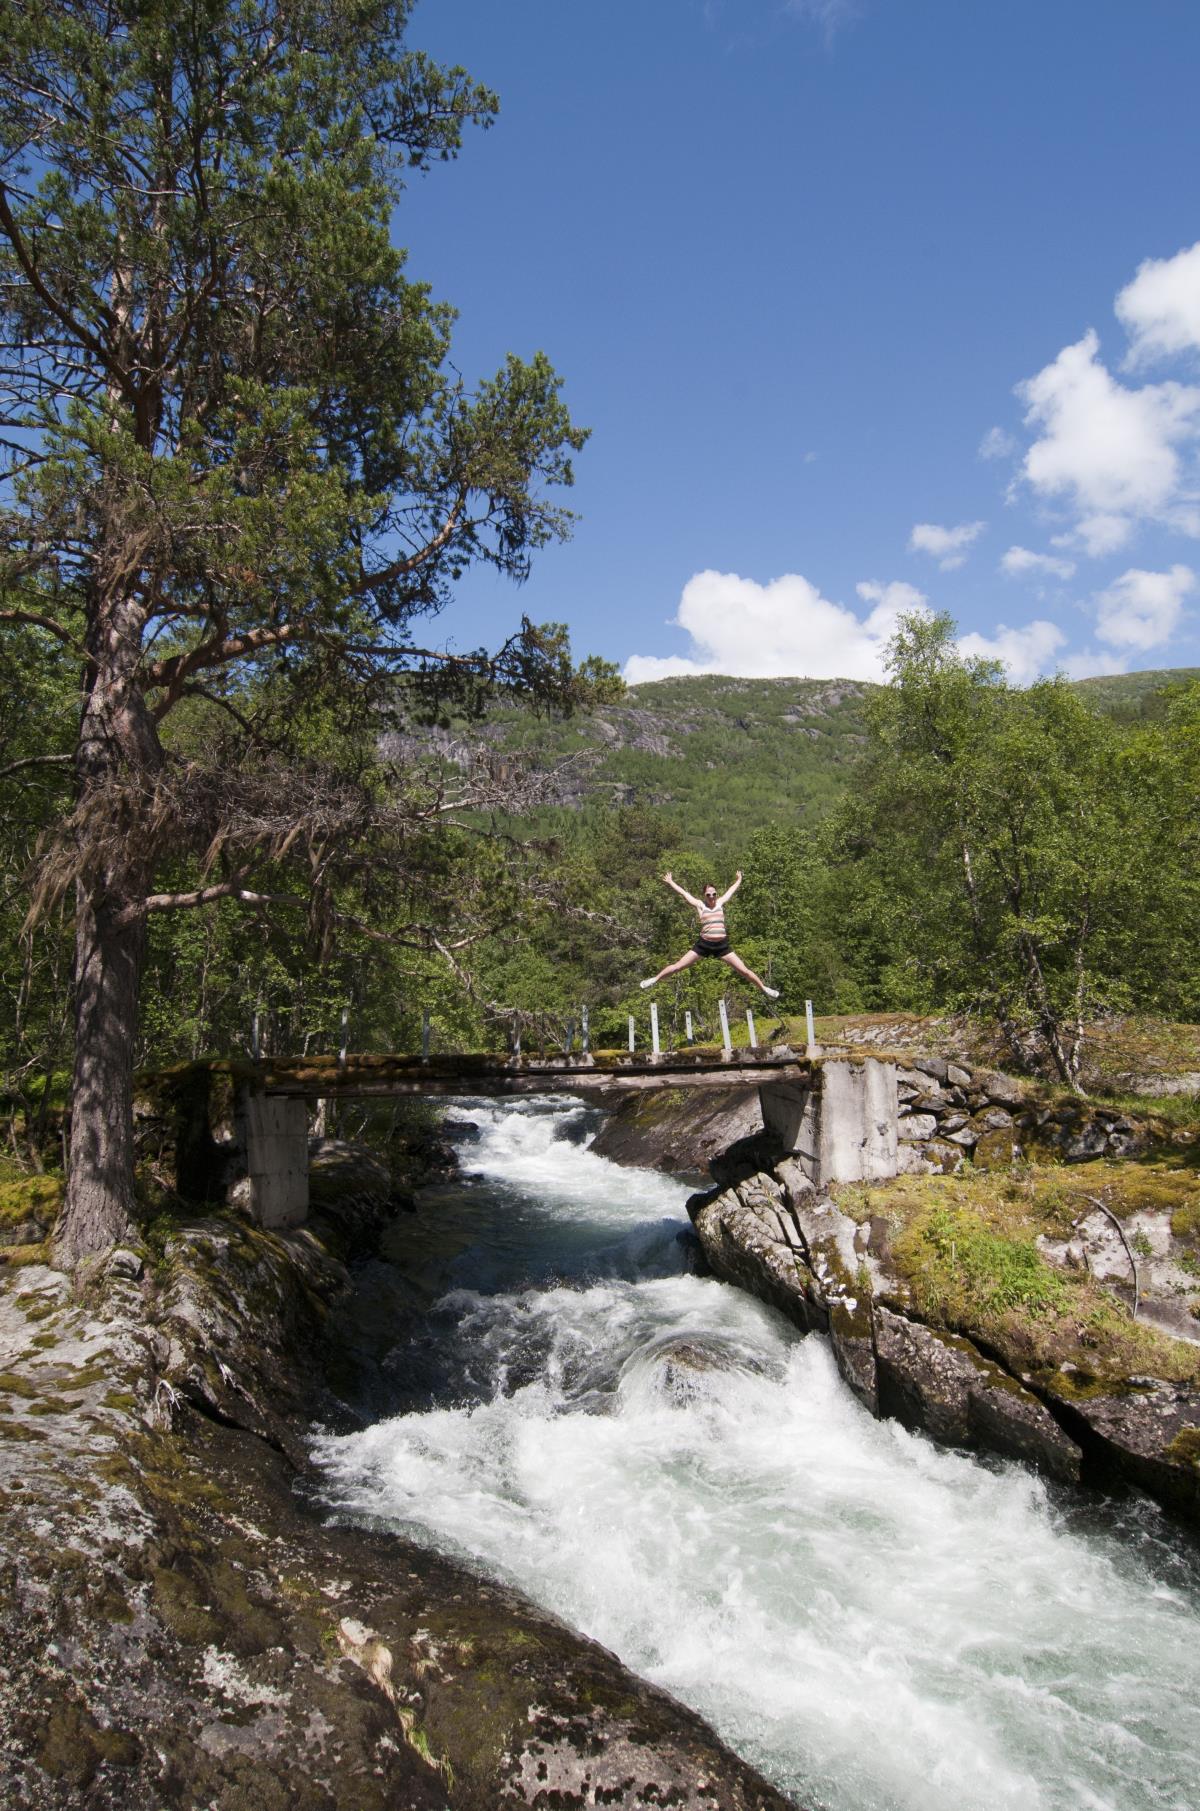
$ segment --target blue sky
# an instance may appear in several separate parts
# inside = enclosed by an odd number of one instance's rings
[[[411,39],[499,90],[502,114],[492,132],[470,135],[460,160],[414,182],[396,216],[412,271],[460,309],[455,359],[467,379],[494,371],[508,350],[550,354],[576,420],[592,428],[569,500],[582,516],[572,542],[544,553],[523,590],[474,574],[438,623],[438,638],[460,648],[498,641],[520,614],[568,622],[576,652],[603,654],[636,680],[680,670],[876,677],[895,613],[921,601],[954,613],[968,649],[1001,654],[1018,680],[1061,667],[1073,675],[1200,662],[1200,0],[482,0],[422,0]]]

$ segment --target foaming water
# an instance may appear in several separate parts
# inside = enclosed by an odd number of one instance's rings
[[[505,1577],[702,1712],[740,1752],[813,1811],[1195,1811],[1200,1763],[1200,1580],[1193,1557],[1149,1508],[1086,1512],[1021,1468],[942,1451],[893,1423],[874,1422],[843,1387],[824,1341],[799,1339],[767,1308],[690,1268],[683,1186],[650,1172],[617,1169],[579,1143],[587,1115],[572,1103],[463,1108],[482,1135],[463,1155],[490,1207],[488,1239],[458,1260],[463,1285],[445,1295],[430,1318],[443,1362],[444,1406],[394,1417],[354,1436],[317,1440],[328,1505],[340,1514],[388,1524]]]

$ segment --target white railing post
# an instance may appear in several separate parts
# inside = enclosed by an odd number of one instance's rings
[[[806,1022],[807,1054],[812,1054],[815,1046],[815,1035],[813,1009],[812,1000],[805,1000]]]
[[[586,1004],[581,1007],[581,1049],[584,1056],[589,1054],[590,1047],[589,1024],[589,1010]]]
[[[652,1057],[657,1060],[660,1055],[660,1045],[657,1003],[652,1003],[650,1008],[651,1014]]]
[[[635,1051],[636,1032],[634,1015],[630,1014],[628,1017],[628,1048],[631,1054]]]
[[[694,1043],[692,1015],[689,1009],[685,1013],[685,1032],[686,1040],[689,1045]]]
[[[346,1066],[348,1050],[348,1036],[349,1008],[344,1006],[341,1013],[338,1068],[344,1070]]]
[[[724,1055],[727,1060],[732,1056],[732,1047],[726,1005],[723,998],[718,1001],[718,1006],[724,1050]]]
[[[753,1049],[757,1048],[757,1042],[754,1018],[752,1010],[747,1009],[746,1014],[749,1046]]]

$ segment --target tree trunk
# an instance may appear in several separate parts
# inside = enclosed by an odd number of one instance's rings
[[[116,586],[99,596],[88,627],[89,671],[76,755],[77,804],[82,816],[84,846],[93,843],[77,875],[74,983],[75,1043],[66,1201],[55,1234],[55,1255],[69,1267],[123,1238],[134,1210],[133,1067],[146,939],[145,897],[153,853],[142,803],[162,764],[162,749],[135,677],[144,619],[136,599]],[[135,566],[137,553],[126,548],[113,565]]]
[[[144,913],[129,911],[129,900],[93,902],[81,885],[77,898],[75,982],[75,1043],[68,1185],[63,1212],[55,1235],[56,1255],[69,1265],[122,1239],[134,1211],[133,1068],[140,986],[146,942]]]

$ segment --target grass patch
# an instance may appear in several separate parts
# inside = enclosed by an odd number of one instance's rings
[[[1063,1311],[1069,1290],[1062,1276],[1042,1259],[1031,1227],[991,1222],[965,1204],[936,1200],[904,1227],[892,1244],[893,1259],[910,1282],[915,1304],[924,1317],[933,1316],[947,1324],[977,1324],[992,1320],[1006,1310],[1019,1309],[1033,1317]]]
[[[835,1191],[840,1205],[857,1220],[882,1215],[890,1225],[886,1263],[899,1279],[907,1304],[932,1325],[984,1340],[1014,1372],[1057,1372],[1064,1363],[1077,1367],[1073,1387],[1103,1391],[1138,1371],[1179,1382],[1200,1379],[1200,1350],[1132,1319],[1125,1301],[1084,1272],[1062,1271],[1045,1260],[1036,1242],[1041,1235],[1060,1241],[1070,1235],[1074,1221],[1091,1210],[1086,1196],[1096,1196],[1122,1219],[1138,1210],[1171,1208],[1194,1215],[1198,1193],[1191,1173],[1161,1165],[1097,1162],[1089,1164],[924,1177],[902,1177],[870,1189],[858,1184]]]

